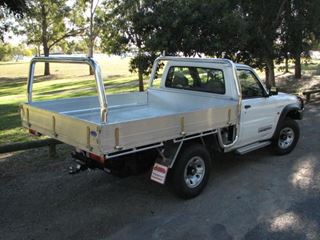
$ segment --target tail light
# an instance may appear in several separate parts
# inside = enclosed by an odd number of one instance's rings
[[[29,129],[29,133],[35,136],[41,136],[42,134],[36,131],[37,130]]]
[[[89,152],[87,153],[87,157],[98,162],[103,163],[105,162],[105,158],[104,156],[100,156]]]

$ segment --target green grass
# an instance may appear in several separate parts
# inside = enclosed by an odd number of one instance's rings
[[[29,63],[25,62],[9,62],[0,64],[0,144],[15,142],[25,141],[34,139],[34,137],[28,134],[26,130],[21,127],[19,111],[19,104],[26,101],[26,88]],[[43,64],[38,63],[36,67],[33,91],[33,99],[37,101],[85,96],[89,96],[96,95],[96,84],[93,76],[88,75],[89,67],[85,65],[67,64],[50,64],[51,76],[47,77],[42,76],[43,70]],[[136,75],[131,74],[128,70],[129,58],[114,57],[99,63],[104,77],[104,82],[107,94],[111,94],[121,92],[138,91],[138,83]]]

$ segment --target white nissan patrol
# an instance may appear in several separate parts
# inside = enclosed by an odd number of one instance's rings
[[[134,92],[122,94],[107,94],[109,89],[105,89],[99,65],[92,58],[68,57],[35,57],[31,62],[27,88],[28,102],[21,104],[21,116],[23,125],[32,133],[39,135],[43,134],[75,147],[72,155],[78,162],[77,168],[73,169],[72,173],[88,168],[100,168],[107,172],[121,175],[140,172],[151,168],[151,179],[161,184],[169,184],[177,195],[184,198],[196,197],[205,187],[209,178],[211,161],[215,160],[217,152],[233,152],[243,154],[271,145],[276,154],[289,154],[295,147],[299,138],[299,126],[296,121],[302,119],[303,103],[301,98],[290,94],[278,93],[276,89],[266,89],[253,69],[248,66],[234,63],[228,59],[160,57],[155,60],[148,88],[146,92]],[[83,97],[44,101],[33,101],[32,96],[34,68],[37,62],[71,63],[88,64],[94,70],[98,96]]]

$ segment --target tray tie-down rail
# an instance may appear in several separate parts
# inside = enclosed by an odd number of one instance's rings
[[[86,57],[64,56],[54,56],[44,57],[34,57],[31,61],[29,69],[29,73],[27,86],[27,90],[28,104],[32,103],[32,95],[34,76],[35,67],[36,63],[40,62],[49,63],[59,63],[82,64],[87,64],[93,69],[95,77],[96,85],[98,96],[100,107],[100,119],[101,123],[107,123],[108,107],[107,100],[103,81],[100,67],[97,63],[93,58]]]

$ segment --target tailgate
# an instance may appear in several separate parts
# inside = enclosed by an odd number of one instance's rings
[[[99,135],[100,129],[99,125],[89,122],[78,119],[73,117],[50,111],[39,108],[26,103],[20,105],[20,110],[22,125],[26,128],[31,129],[37,132],[50,137],[58,140],[67,144],[87,151],[92,152],[98,155],[102,155],[99,146]]]

